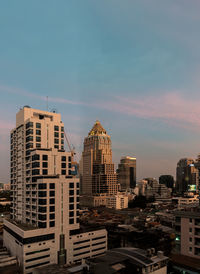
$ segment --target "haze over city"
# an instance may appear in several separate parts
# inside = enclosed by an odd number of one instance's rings
[[[111,0],[93,1],[84,1],[20,1],[12,2],[6,1],[1,4],[0,15],[0,25],[5,27],[0,28],[0,92],[1,96],[0,121],[0,181],[9,182],[9,139],[10,131],[15,125],[15,115],[18,110],[25,105],[44,110],[47,109],[47,97],[48,95],[48,110],[56,109],[62,116],[65,127],[76,150],[79,157],[83,147],[83,140],[90,130],[96,119],[100,120],[112,140],[113,159],[116,164],[122,155],[137,156],[137,178],[150,177],[158,177],[162,174],[175,174],[176,164],[181,157],[196,157],[199,152],[200,118],[199,103],[199,47],[200,39],[199,34],[200,21],[199,14],[200,2],[195,0],[167,1],[128,1]]]

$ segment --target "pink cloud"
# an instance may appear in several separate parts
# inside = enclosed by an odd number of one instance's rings
[[[185,98],[175,91],[174,93],[167,93],[167,94],[154,97],[152,96],[147,96],[134,99],[121,96],[114,97],[112,102],[105,102],[104,104],[100,104],[101,107],[108,110],[134,116],[141,118],[148,119],[154,119],[161,120],[166,123],[176,126],[187,128],[200,129],[200,111],[199,104],[198,100],[194,100]]]

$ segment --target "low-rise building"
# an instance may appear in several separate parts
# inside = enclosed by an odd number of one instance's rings
[[[154,248],[145,251],[137,248],[128,247],[126,248],[119,248],[108,250],[105,255],[98,258],[92,258],[86,261],[89,267],[89,271],[85,273],[89,273],[100,274],[105,273],[138,273],[167,274],[167,267],[168,257],[164,256],[163,252],[159,250],[156,254]]]

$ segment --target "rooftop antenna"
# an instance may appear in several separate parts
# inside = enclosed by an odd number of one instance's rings
[[[47,112],[48,110],[48,96],[46,96],[46,102]]]

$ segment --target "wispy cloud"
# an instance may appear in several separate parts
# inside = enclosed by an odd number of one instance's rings
[[[136,99],[120,96],[114,97],[112,102],[103,102],[105,103],[100,105],[105,109],[127,115],[131,115],[137,117],[147,119],[156,119],[172,125],[187,128],[200,129],[200,111],[199,104],[198,100],[185,98],[178,92],[171,92],[163,95],[153,96],[137,97]]]

